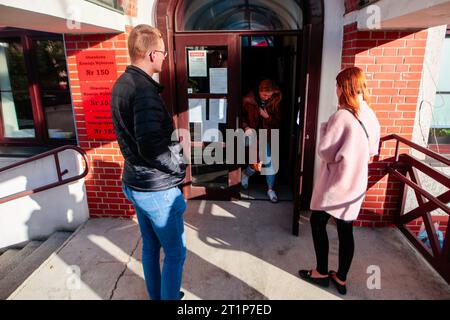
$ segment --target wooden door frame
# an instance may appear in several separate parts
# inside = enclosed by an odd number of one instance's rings
[[[299,229],[298,219],[299,221],[300,210],[308,210],[312,193],[315,156],[303,157],[305,155],[315,155],[320,87],[321,67],[324,25],[324,0],[305,0],[302,4],[303,14],[303,33],[304,37],[301,70],[302,75],[298,88],[299,92],[304,92],[304,98],[299,107],[306,111],[301,120],[302,126],[302,135],[304,142],[301,148],[303,158],[299,161],[296,174],[299,178],[296,193],[292,233],[298,235]],[[177,7],[183,0],[157,0],[155,15],[156,25],[161,32],[168,51],[172,53],[174,49],[175,15]],[[166,88],[162,95],[173,115],[174,121],[178,127],[178,118],[176,114],[176,84],[174,58],[173,54],[169,54],[165,68],[160,75],[160,81]]]
[[[3,120],[1,111],[0,114],[0,146],[41,146],[56,147],[71,144],[76,144],[77,139],[52,139],[48,136],[46,118],[41,96],[40,84],[38,80],[39,75],[34,58],[36,55],[36,46],[32,43],[36,40],[52,40],[64,42],[63,35],[38,31],[5,27],[7,28],[0,28],[0,38],[5,39],[19,39],[23,48],[24,62],[27,73],[28,85],[28,89],[32,110],[35,133],[35,138],[22,138],[4,137]],[[66,66],[66,70],[68,70],[67,61],[67,56],[65,56]],[[2,106],[0,100],[0,111]],[[69,86],[69,95],[70,93],[70,84]]]
[[[176,49],[175,58],[177,62],[175,70],[178,83],[187,83],[187,66],[185,54],[185,48],[192,45],[203,46],[227,46],[228,55],[228,83],[239,83],[239,77],[238,77],[240,62],[238,59],[240,57],[238,41],[239,37],[228,33],[217,33],[211,34],[197,33],[195,39],[188,34],[182,33],[175,35],[174,43]],[[226,192],[220,189],[209,188],[202,186],[194,186],[191,184],[192,180],[191,164],[187,166],[186,177],[183,187],[183,193],[186,198],[194,198],[199,199],[207,196],[215,199],[226,200],[238,197],[239,189],[240,170],[237,164],[229,164],[228,187]],[[188,94],[186,90],[181,90],[177,87],[177,108],[180,115],[176,114],[177,120],[177,127],[186,127],[183,129],[189,129],[189,123],[187,106],[185,103],[188,98]],[[235,106],[240,102],[239,91],[235,90],[235,86],[228,85],[228,94],[220,94],[200,93],[194,94],[199,98],[207,98],[212,96],[216,98],[221,98],[227,95],[227,106]],[[227,110],[227,128],[232,129],[237,129],[235,121],[236,117],[236,108],[230,107]],[[191,147],[182,143],[185,149]]]

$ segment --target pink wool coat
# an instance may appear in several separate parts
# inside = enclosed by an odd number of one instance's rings
[[[320,162],[319,173],[315,179],[310,208],[313,210],[324,211],[336,218],[348,221],[356,220],[367,189],[368,179],[368,164],[370,157],[377,154],[380,137],[380,125],[376,116],[372,109],[361,98],[360,103],[360,113],[359,118],[365,126],[369,136],[368,140],[362,127],[353,114],[346,110],[338,110],[331,116],[327,122],[321,124],[318,151]]]

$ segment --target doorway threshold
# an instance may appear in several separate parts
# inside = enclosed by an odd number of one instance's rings
[[[267,186],[264,184],[250,184],[247,190],[241,188],[240,195],[242,200],[261,200],[268,201],[267,190]],[[293,198],[291,188],[287,185],[279,185],[281,186],[276,186],[275,190],[277,194],[279,201],[293,201]]]

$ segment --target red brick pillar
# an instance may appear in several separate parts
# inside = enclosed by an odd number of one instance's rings
[[[357,66],[363,69],[367,74],[369,89],[372,98],[371,106],[376,113],[381,125],[381,136],[395,133],[411,140],[416,112],[427,37],[427,30],[414,32],[410,31],[358,31],[356,23],[344,26],[344,34],[342,60],[342,67]],[[392,216],[398,209],[400,183],[394,180],[388,180],[383,161],[393,157],[395,153],[395,141],[383,143],[382,151],[379,161],[372,162],[369,167],[369,188],[356,226],[384,226],[392,223]],[[401,148],[400,152],[407,152],[408,148]]]
[[[127,26],[126,32],[114,35],[109,34],[65,35],[65,42],[71,91],[79,146],[87,152],[89,160],[90,172],[86,179],[87,199],[91,217],[131,217],[134,213],[134,209],[124,196],[121,187],[121,177],[124,161],[117,142],[114,138],[103,139],[93,138],[88,135],[86,124],[86,111],[83,105],[84,87],[79,74],[80,66],[77,59],[77,54],[88,52],[93,53],[106,50],[114,53],[114,60],[117,70],[116,78],[122,74],[129,63],[127,40],[131,27]],[[128,1],[128,7],[124,14],[131,16],[137,16],[136,0]],[[110,80],[111,84],[116,80]]]

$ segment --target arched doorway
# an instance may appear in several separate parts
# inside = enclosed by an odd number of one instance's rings
[[[158,0],[156,8],[156,24],[163,34],[167,49],[171,54],[167,58],[168,63],[160,76],[160,81],[166,88],[163,95],[178,127],[190,131],[193,145],[192,154],[195,159],[195,148],[205,149],[214,137],[204,138],[204,128],[213,127],[223,130],[239,127],[241,98],[259,77],[267,76],[284,81],[288,107],[285,126],[289,128],[281,138],[288,145],[281,157],[289,159],[282,173],[289,182],[295,203],[293,222],[293,233],[298,234],[298,210],[309,208],[313,179],[323,35],[323,0],[297,0],[285,1],[251,0],[230,1],[200,0],[187,1],[179,0]],[[240,165],[204,164],[189,166],[183,192],[187,198],[231,199],[239,196]],[[227,58],[227,64],[211,66],[218,61],[215,57]],[[212,106],[221,108],[211,120]],[[195,131],[200,122],[200,137],[195,137]],[[282,65],[273,65],[276,60]]]

